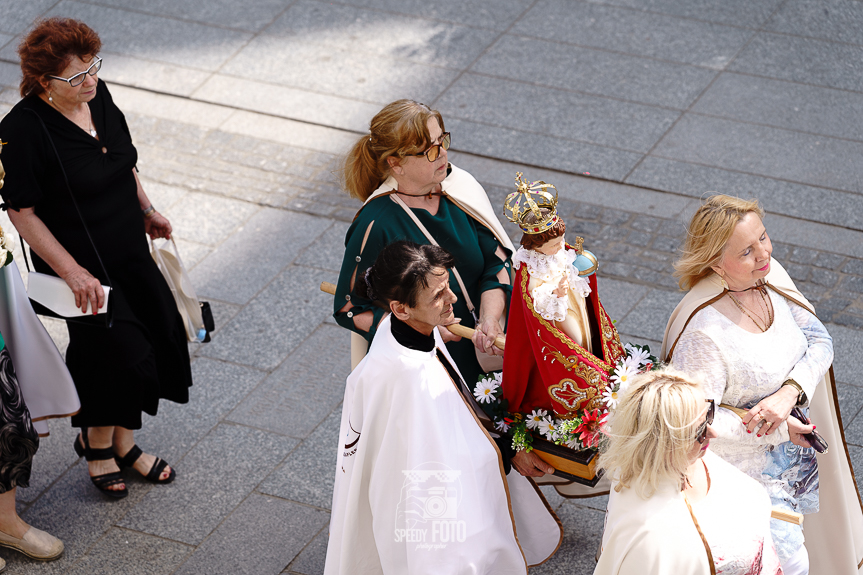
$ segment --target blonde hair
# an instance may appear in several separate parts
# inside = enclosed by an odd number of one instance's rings
[[[444,132],[444,120],[439,112],[413,100],[403,99],[390,103],[374,116],[370,124],[370,133],[361,137],[350,150],[345,159],[342,172],[342,183],[350,196],[365,201],[389,175],[390,169],[387,159],[392,156],[400,160],[409,155],[421,153],[432,143],[427,125],[429,119],[435,118]]]
[[[681,483],[690,464],[690,452],[695,441],[700,423],[698,418],[705,408],[701,386],[682,373],[669,368],[665,368],[636,376],[632,380],[625,394],[611,416],[598,465],[611,472],[618,482],[614,489],[619,492],[623,488],[634,488],[639,495],[646,499],[653,495],[660,483],[671,481]]]
[[[756,213],[761,219],[765,214],[757,199],[745,200],[722,194],[717,194],[707,198],[693,216],[687,229],[687,234],[682,251],[684,255],[674,263],[675,271],[674,275],[679,278],[679,285],[682,290],[688,290],[713,272],[712,267],[718,265],[722,258],[726,245],[736,226],[748,213]]]

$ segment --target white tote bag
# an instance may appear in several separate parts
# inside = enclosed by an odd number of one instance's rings
[[[151,255],[165,279],[175,299],[179,311],[183,319],[188,341],[195,343],[204,341],[207,335],[202,315],[201,306],[185,267],[182,263],[174,240],[163,240],[158,247],[150,237]]]

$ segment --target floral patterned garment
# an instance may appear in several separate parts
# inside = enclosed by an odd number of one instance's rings
[[[681,336],[674,351],[672,361],[674,367],[702,379],[707,397],[735,407],[749,408],[779,389],[786,379],[793,378],[812,397],[816,386],[830,367],[833,357],[832,339],[822,324],[813,314],[768,289],[775,313],[773,325],[764,333],[751,333],[739,327],[709,305],[695,314]],[[765,486],[774,506],[802,513],[815,513],[818,509],[818,476],[814,450],[793,445],[789,440],[787,423],[783,423],[775,433],[758,438],[755,433],[748,434],[739,417],[730,411],[719,408],[713,426],[718,437],[711,441],[711,450]],[[772,528],[780,559],[784,561],[798,550],[803,543],[802,527],[773,519]]]
[[[39,446],[39,437],[32,424],[29,411],[23,400],[9,351],[0,335],[0,399],[0,493],[4,493],[16,487],[28,487],[33,457]]]

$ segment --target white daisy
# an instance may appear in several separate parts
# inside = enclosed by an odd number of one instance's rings
[[[543,409],[534,409],[531,414],[526,417],[526,425],[528,429],[538,429],[541,421],[547,416],[547,411]]]
[[[609,385],[603,392],[602,396],[608,409],[615,409],[620,398],[621,394],[618,392],[613,390],[613,385]]]
[[[621,394],[626,389],[632,377],[637,376],[637,369],[620,363],[616,369],[615,367],[614,374],[611,378],[611,383],[619,385],[618,390]]]
[[[545,436],[548,440],[552,441],[556,438],[557,432],[557,428],[555,423],[551,417],[545,416],[538,424],[538,428],[541,434]]]
[[[484,378],[478,382],[474,390],[474,394],[478,402],[485,403],[491,403],[495,398],[495,393],[500,385],[492,378]]]
[[[643,349],[632,348],[629,354],[628,360],[636,363],[636,367],[639,367],[647,363],[649,355],[648,351],[642,348]]]
[[[567,440],[564,445],[572,449],[577,450],[581,449],[582,447],[577,437],[573,434],[571,439]]]
[[[504,433],[508,432],[510,425],[506,423],[503,419],[502,419],[495,421],[495,428],[499,431],[503,432]]]

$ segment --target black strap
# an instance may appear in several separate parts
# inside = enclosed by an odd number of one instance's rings
[[[113,285],[106,269],[78,204],[73,193],[59,153],[47,128],[40,115],[34,109],[24,107],[23,109],[33,114],[38,120],[54,152],[56,158],[68,192],[91,245],[108,284],[113,292]],[[113,309],[109,302],[107,313],[107,327],[111,327],[113,323]],[[31,272],[23,237],[21,237],[22,245],[22,251],[24,254],[25,262],[28,272]]]

